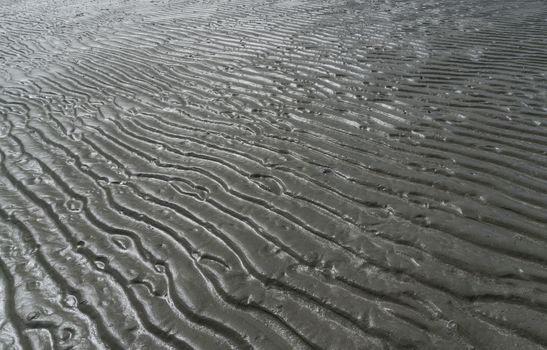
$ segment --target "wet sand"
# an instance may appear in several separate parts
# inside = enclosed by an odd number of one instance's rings
[[[542,349],[547,347],[547,23],[546,1],[466,0],[459,1],[311,0],[108,1],[2,0],[0,10],[0,349],[495,349]]]

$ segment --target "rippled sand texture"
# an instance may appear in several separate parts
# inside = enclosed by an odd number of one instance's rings
[[[547,2],[487,0],[438,1],[248,0],[172,1],[0,0],[0,349],[496,349],[542,349],[547,345]]]

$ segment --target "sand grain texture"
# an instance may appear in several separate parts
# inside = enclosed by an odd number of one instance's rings
[[[144,1],[0,0],[0,349],[496,349],[542,349],[547,347],[547,5],[545,1],[272,0]]]

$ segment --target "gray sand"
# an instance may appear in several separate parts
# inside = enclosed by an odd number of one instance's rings
[[[547,2],[494,0],[357,0],[257,0],[159,1],[119,0],[0,0],[0,349],[146,349],[443,349],[547,349]]]

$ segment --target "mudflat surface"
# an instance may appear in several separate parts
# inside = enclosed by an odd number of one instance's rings
[[[547,2],[488,0],[437,1],[331,0],[135,1],[0,0],[0,349],[496,349],[544,349],[547,342]]]

